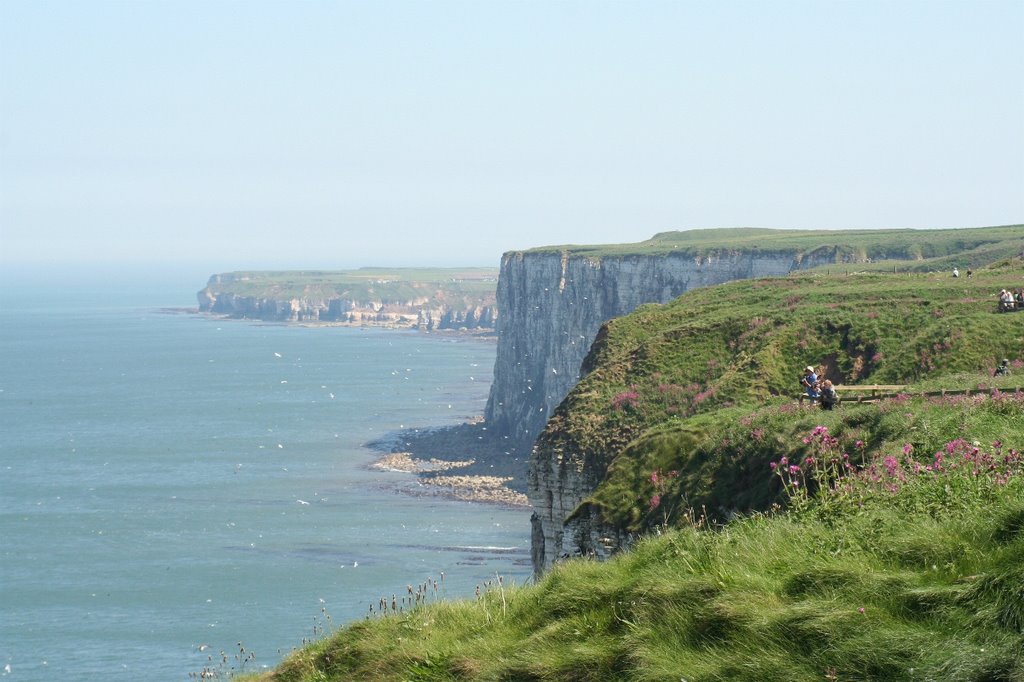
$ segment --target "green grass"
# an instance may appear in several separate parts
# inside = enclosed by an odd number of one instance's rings
[[[703,229],[660,233],[645,241],[631,244],[599,245],[569,245],[549,246],[530,249],[527,253],[562,252],[598,258],[608,256],[683,254],[689,256],[707,256],[735,251],[769,254],[800,254],[827,253],[833,256],[836,263],[859,263],[869,259],[873,261],[936,259],[976,250],[1004,257],[1020,254],[1019,248],[1024,237],[1024,225],[961,229],[912,230],[908,229],[864,230],[780,230],[760,228],[737,228]],[[992,257],[965,260],[968,264],[975,265],[992,262]]]

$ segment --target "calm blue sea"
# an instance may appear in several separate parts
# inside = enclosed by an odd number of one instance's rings
[[[392,331],[274,326],[161,312],[163,306],[193,306],[192,287],[130,292],[100,285],[18,289],[7,284],[0,300],[0,675],[13,680],[185,680],[223,650],[233,662],[239,643],[256,654],[256,667],[272,666],[320,626],[364,617],[370,604],[445,572],[441,593],[450,598],[472,595],[474,586],[499,574],[522,583],[528,576],[529,512],[414,495],[417,484],[410,476],[367,469],[375,454],[361,445],[397,429],[453,424],[482,413],[493,367],[494,345],[477,340]]]

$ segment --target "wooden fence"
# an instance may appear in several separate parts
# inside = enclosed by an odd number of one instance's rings
[[[936,391],[916,392],[909,394],[904,391],[906,385],[857,385],[843,386],[837,385],[833,387],[840,395],[841,399],[860,403],[865,402],[875,402],[881,399],[895,397],[902,394],[924,397],[933,397],[951,395],[991,394],[996,391],[1007,392],[1024,391],[1024,387],[986,388],[952,389],[945,389]],[[803,392],[798,398],[801,404],[806,400],[816,402]],[[857,394],[848,396],[842,394]]]

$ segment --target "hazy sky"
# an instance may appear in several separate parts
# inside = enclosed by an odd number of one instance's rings
[[[700,227],[956,227],[1024,222],[1024,0],[831,2],[539,1],[435,1],[1,0],[0,5],[0,265],[76,262],[203,263],[213,268],[496,264],[503,251],[547,244],[640,241],[659,231]]]

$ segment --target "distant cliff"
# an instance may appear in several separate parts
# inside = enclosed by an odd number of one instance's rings
[[[349,271],[237,272],[213,275],[205,288],[196,294],[201,312],[240,318],[301,323],[325,323],[412,328],[425,331],[438,330],[462,330],[489,331],[495,328],[498,315],[495,294],[497,271],[491,268],[437,269],[387,269],[369,268]]]

